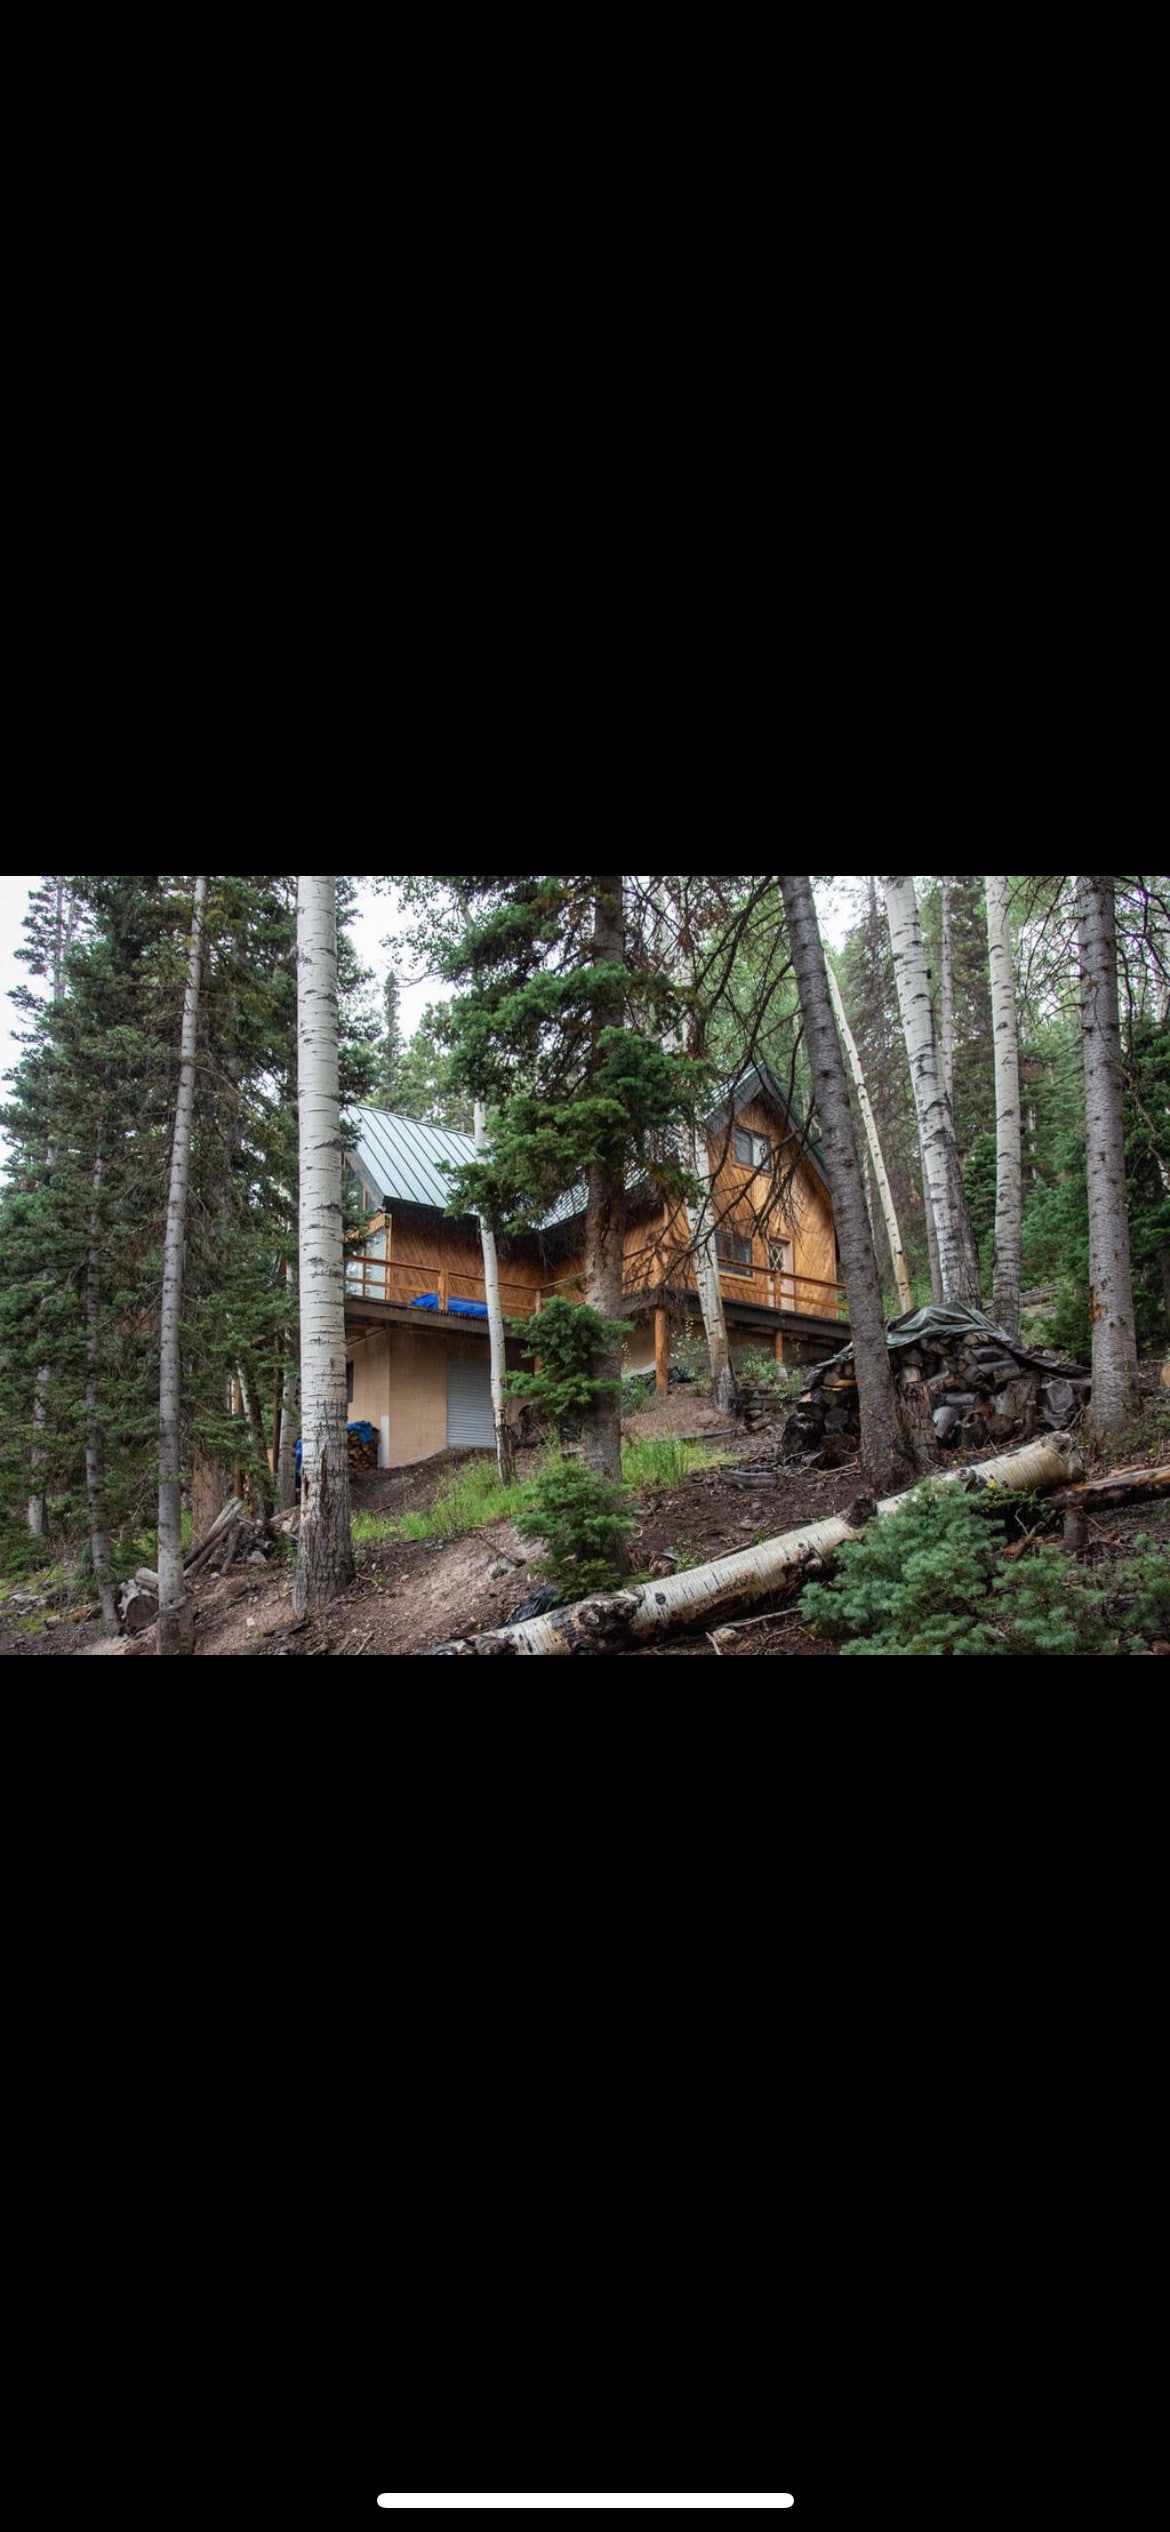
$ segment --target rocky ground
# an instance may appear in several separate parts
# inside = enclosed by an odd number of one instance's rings
[[[286,1559],[196,1579],[197,1655],[272,1657],[427,1653],[454,1637],[500,1626],[540,1584],[525,1544],[508,1524],[441,1542],[380,1539],[358,1547],[356,1581],[325,1615],[298,1621],[292,1603],[292,1545]],[[641,1494],[632,1552],[635,1569],[643,1575],[664,1557],[672,1564],[695,1565],[847,1508],[862,1488],[858,1463],[831,1468],[774,1467],[775,1437],[764,1432],[748,1435],[684,1390],[629,1422],[627,1434],[695,1436],[732,1455],[732,1466],[702,1470],[675,1488]],[[10,1599],[0,1617],[0,1653],[21,1655],[154,1654],[154,1631],[104,1644],[98,1619],[72,1625],[64,1607],[15,1611]],[[445,1455],[410,1470],[356,1474],[353,1489],[354,1512],[392,1516],[429,1506],[454,1455]],[[722,1655],[801,1654],[835,1657],[836,1647],[811,1635],[793,1609],[782,1606],[719,1645]],[[1137,1503],[1090,1515],[1088,1557],[1122,1554],[1139,1532],[1170,1545],[1170,1504]],[[1162,1357],[1144,1366],[1148,1437],[1142,1457],[1170,1458],[1170,1393],[1158,1388]],[[626,1658],[712,1655],[709,1638],[701,1634],[643,1648]],[[1092,1474],[1109,1464],[1099,1457],[1087,1464]]]

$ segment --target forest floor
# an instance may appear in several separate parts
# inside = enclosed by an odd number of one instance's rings
[[[196,1654],[217,1656],[426,1654],[449,1640],[501,1626],[539,1586],[538,1554],[505,1522],[490,1527],[449,1539],[409,1541],[393,1536],[367,1537],[356,1549],[356,1580],[324,1614],[299,1621],[292,1604],[294,1545],[286,1542],[287,1559],[196,1578]],[[626,1436],[695,1438],[728,1455],[727,1464],[697,1471],[672,1488],[649,1488],[636,1495],[637,1527],[631,1545],[632,1567],[641,1576],[666,1552],[687,1568],[846,1509],[863,1488],[859,1464],[831,1470],[772,1467],[775,1437],[751,1437],[692,1393],[679,1392],[628,1421]],[[0,1654],[154,1653],[155,1629],[135,1639],[102,1640],[100,1621],[70,1624],[67,1608],[15,1615],[10,1601],[0,1611]],[[452,1452],[399,1471],[354,1473],[353,1512],[389,1520],[430,1507],[453,1463],[468,1455]],[[1144,1535],[1170,1552],[1170,1504],[1139,1501],[1090,1516],[1087,1562],[1124,1556],[1133,1538]],[[836,1656],[838,1646],[809,1632],[792,1605],[781,1605],[721,1649],[749,1656],[766,1654]],[[1142,1447],[1131,1456],[1163,1461],[1170,1457],[1170,1392],[1160,1388],[1161,1354],[1142,1365],[1145,1406]],[[657,1658],[712,1653],[709,1637],[701,1631],[624,1656]],[[1085,1473],[1098,1474],[1115,1462],[1089,1454]],[[728,1469],[753,1470],[755,1483],[734,1483]]]

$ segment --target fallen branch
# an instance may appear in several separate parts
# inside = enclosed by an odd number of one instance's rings
[[[1091,1499],[1103,1507],[1149,1495],[1170,1494],[1170,1464],[1158,1467],[1134,1466],[1116,1469],[1094,1479],[1062,1487],[1053,1497],[1053,1503],[1059,1507]]]
[[[845,1515],[829,1517],[701,1566],[611,1594],[594,1596],[508,1628],[452,1641],[435,1649],[441,1655],[606,1653],[675,1629],[698,1626],[709,1632],[710,1621],[752,1605],[764,1597],[788,1592],[821,1571],[842,1544],[862,1533]],[[1043,1492],[1061,1485],[1083,1467],[1068,1436],[1059,1433],[973,1467],[947,1469],[923,1481],[932,1485],[964,1484],[969,1490],[991,1487],[1003,1492]],[[879,1518],[896,1512],[907,1498],[904,1492],[876,1504]]]
[[[184,1575],[191,1576],[211,1553],[214,1547],[222,1542],[224,1533],[243,1517],[244,1507],[241,1497],[231,1496],[203,1539],[194,1545],[184,1560]]]
[[[728,1622],[719,1632],[726,1634],[742,1631],[758,1626],[784,1623],[799,1618],[799,1610],[790,1609],[781,1611],[769,1611],[759,1615]]]

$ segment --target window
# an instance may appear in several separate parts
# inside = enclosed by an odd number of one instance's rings
[[[354,1389],[355,1367],[352,1359],[346,1362],[346,1385],[347,1403],[352,1405],[354,1398]]]
[[[726,1232],[718,1232],[716,1238],[716,1249],[722,1273],[749,1274],[753,1272],[752,1244],[750,1239]]]
[[[779,1238],[768,1241],[768,1257],[769,1271],[775,1274],[790,1275],[793,1268],[793,1251],[791,1241]]]
[[[745,1167],[771,1170],[772,1165],[772,1145],[767,1137],[737,1128],[735,1132],[735,1158]]]

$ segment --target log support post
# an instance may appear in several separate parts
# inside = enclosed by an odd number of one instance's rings
[[[784,1338],[783,1331],[779,1328],[774,1331],[773,1345],[774,1359],[778,1366],[784,1366]]]
[[[654,1312],[655,1368],[656,1393],[660,1396],[667,1395],[669,1382],[669,1348],[667,1314],[665,1307],[657,1307]]]

